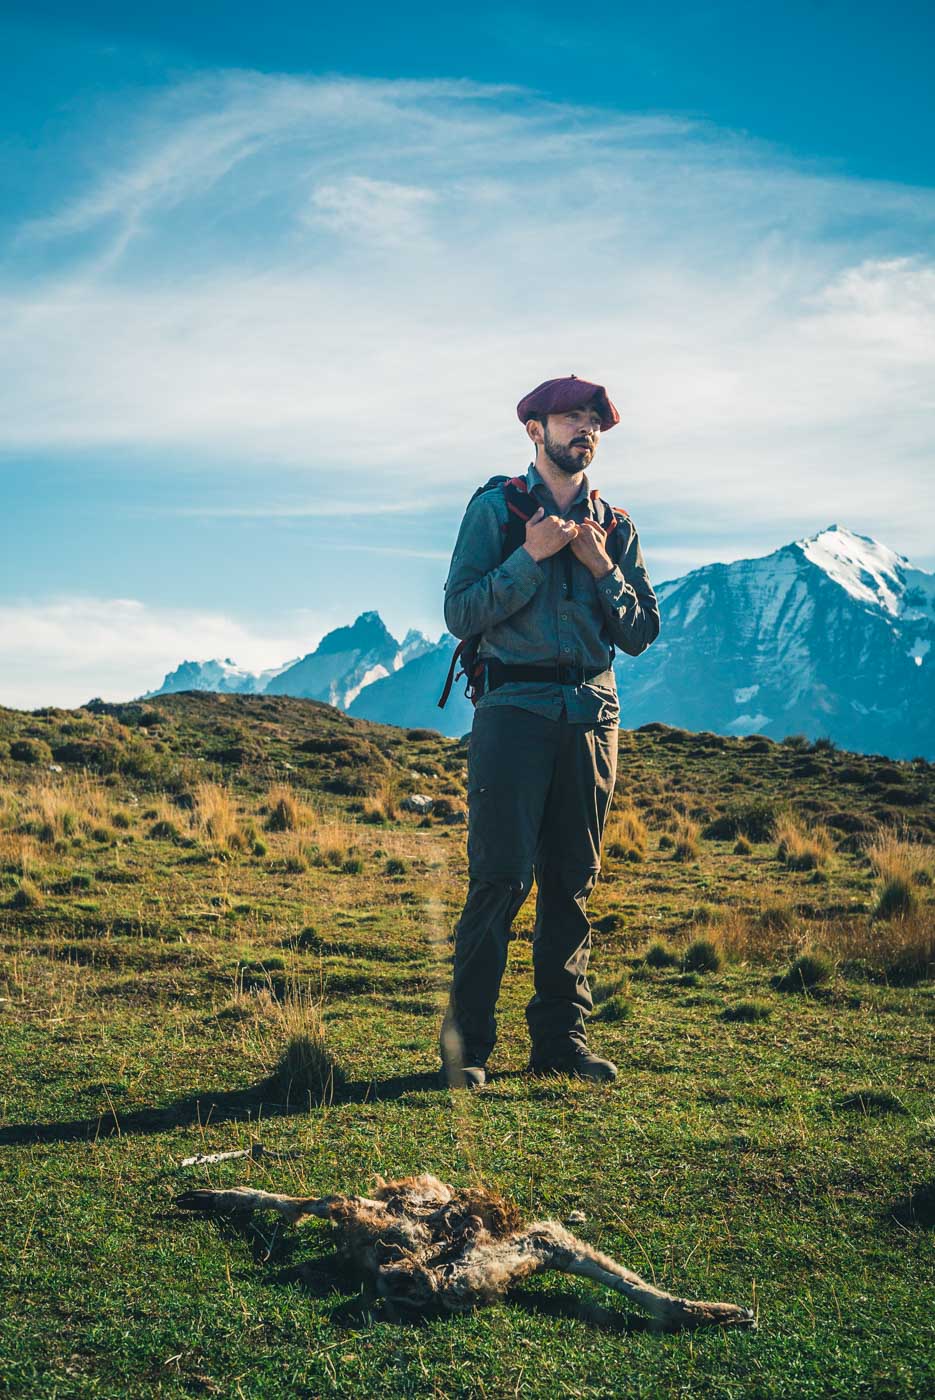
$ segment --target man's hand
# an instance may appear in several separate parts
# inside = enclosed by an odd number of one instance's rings
[[[604,529],[595,521],[586,517],[577,528],[577,532],[571,543],[572,552],[589,570],[595,579],[605,577],[615,566],[606,549]]]
[[[557,553],[569,543],[575,541],[579,528],[575,523],[558,517],[546,516],[544,508],[540,506],[533,516],[527,521],[524,547],[536,562],[540,561]]]

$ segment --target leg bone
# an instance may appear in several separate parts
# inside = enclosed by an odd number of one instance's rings
[[[656,1287],[591,1246],[579,1240],[554,1222],[542,1222],[530,1227],[529,1234],[538,1236],[547,1261],[541,1267],[585,1277],[619,1292],[647,1310],[657,1325],[669,1329],[710,1325],[750,1327],[754,1325],[753,1313],[748,1309],[731,1304],[678,1298]]]
[[[347,1212],[349,1208],[359,1207],[380,1212],[385,1210],[384,1203],[366,1198],[337,1195],[318,1198],[293,1197],[244,1187],[236,1187],[222,1190],[204,1189],[192,1190],[177,1197],[175,1203],[181,1209],[228,1213],[255,1210],[275,1210],[292,1224],[307,1216],[323,1219],[332,1219]]]

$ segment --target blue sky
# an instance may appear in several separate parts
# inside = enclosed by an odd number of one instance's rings
[[[591,479],[634,516],[657,582],[709,561],[761,554],[837,520],[935,568],[932,497],[935,402],[935,111],[930,75],[935,21],[931,5],[743,4],[596,5],[576,24],[562,5],[360,7],[319,14],[305,5],[162,4],[147,16],[126,5],[33,3],[0,7],[4,69],[0,103],[0,493],[0,702],[23,707],[138,694],[183,658],[231,655],[243,665],[269,666],[310,649],[325,630],[375,606],[399,635],[411,624],[438,635],[445,564],[464,502],[477,482],[529,460],[513,405],[539,379],[572,371],[607,384],[624,420],[602,443]]]

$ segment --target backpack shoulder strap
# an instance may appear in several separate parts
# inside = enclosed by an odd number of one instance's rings
[[[601,497],[597,488],[590,491],[591,500],[595,505],[597,515],[606,535],[609,535],[627,520],[629,519],[629,514],[624,508],[612,506]]]
[[[506,518],[500,525],[502,540],[501,563],[525,542],[525,524],[538,508],[529,495],[525,478],[496,475],[476,489],[471,498],[471,502],[491,490],[500,489],[507,508]],[[484,691],[484,663],[478,656],[480,635],[473,635],[462,640],[455,649],[438,706],[444,708],[455,680],[463,677],[466,681],[465,695],[475,704]]]

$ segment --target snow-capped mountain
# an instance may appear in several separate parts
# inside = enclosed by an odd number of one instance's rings
[[[908,560],[878,542],[837,524],[762,557],[709,565],[657,586],[661,620],[660,637],[641,657],[619,656],[615,662],[623,726],[634,727],[655,720],[686,728],[733,734],[760,732],[777,739],[792,733],[831,737],[843,747],[900,757],[935,756],[935,575],[913,567]],[[453,736],[470,728],[472,709],[457,685],[444,712],[436,706],[455,641],[446,636],[419,663],[372,686],[354,702],[352,714],[408,726],[433,726]]]
[[[763,557],[707,566],[657,587],[662,625],[658,641],[634,663],[626,656],[616,662],[623,724],[631,728],[653,719],[688,728],[735,734],[760,732],[777,739],[791,733],[831,737],[843,747],[901,757],[935,754],[935,670],[927,660],[935,630],[935,575],[913,567],[907,559],[875,541],[836,524]]]
[[[761,557],[708,565],[657,586],[661,618],[660,638],[640,657],[618,656],[615,664],[624,727],[655,721],[735,735],[758,731],[777,739],[792,733],[832,737],[841,747],[902,757],[935,756],[935,577],[877,541],[836,524]],[[328,701],[358,717],[405,726],[427,726],[457,737],[469,729],[474,711],[457,684],[444,711],[436,707],[456,641],[445,633],[436,644],[414,630],[399,644],[375,611],[325,636],[314,652],[264,677],[239,670],[231,661],[182,664],[154,694],[181,689],[262,690]]]
[[[147,693],[142,698],[150,698],[157,695],[188,690],[197,690],[227,693],[262,693],[271,680],[296,663],[292,662],[257,673],[238,666],[231,658],[202,661],[184,661],[173,671],[167,674],[161,686],[156,690]]]
[[[161,687],[144,697],[190,689],[226,692],[282,694],[324,701],[346,709],[365,687],[399,669],[431,648],[432,644],[422,633],[411,628],[401,644],[389,633],[376,611],[362,613],[352,625],[336,629],[325,636],[315,650],[280,667],[257,674],[237,666],[231,659],[184,663],[166,676]]]
[[[463,680],[453,686],[444,711],[436,706],[446,680],[453,652],[458,641],[449,634],[443,634],[437,644],[427,644],[420,654],[393,675],[377,681],[358,696],[349,707],[350,715],[378,722],[415,727],[430,727],[455,737],[465,733],[472,727],[473,707],[464,694]]]

